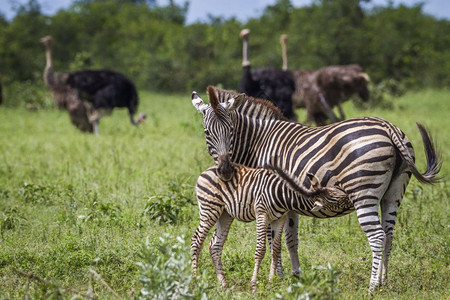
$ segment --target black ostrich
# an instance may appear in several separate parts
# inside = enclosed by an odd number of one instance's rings
[[[265,68],[257,69],[252,71],[249,59],[248,43],[250,31],[251,30],[245,29],[241,31],[240,35],[243,40],[243,49],[242,76],[239,85],[238,91],[253,97],[265,99],[272,101],[283,113],[286,118],[292,120],[296,120],[297,118],[294,112],[292,104],[292,96],[295,91],[295,83],[293,75],[290,71],[284,71],[274,68]]]
[[[124,107],[128,108],[131,124],[137,125],[145,120],[145,114],[141,113],[136,121],[134,117],[138,103],[138,96],[134,85],[131,80],[119,73],[107,70],[88,70],[69,73],[55,73],[53,70],[51,46],[52,42],[52,36],[46,36],[40,40],[46,46],[46,66],[44,70],[44,80],[48,86],[52,89],[56,103],[62,109],[67,110],[73,124],[82,131],[98,133],[98,126],[100,118],[105,115],[110,114],[115,107]]]
[[[89,102],[92,106],[92,111],[89,115],[89,119],[94,125],[94,132],[98,134],[98,125],[100,118],[111,113],[114,108],[127,108],[129,113],[130,121],[133,125],[137,125],[145,120],[146,114],[140,113],[137,120],[133,119],[138,105],[138,95],[135,87],[132,81],[120,73],[108,70],[83,70],[70,73],[66,81],[68,85],[76,91],[80,99]]]

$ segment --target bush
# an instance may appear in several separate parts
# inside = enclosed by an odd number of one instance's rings
[[[405,86],[400,82],[394,79],[385,79],[377,84],[371,84],[370,89],[370,100],[367,102],[363,102],[359,99],[356,99],[355,103],[359,108],[368,109],[372,108],[377,107],[384,109],[393,109],[393,102],[394,98],[401,97],[406,91]]]
[[[187,298],[202,299],[207,299],[206,291],[210,289],[204,274],[198,279],[194,278],[191,274],[189,250],[184,238],[179,236],[176,237],[166,234],[159,238],[159,245],[152,245],[147,237],[140,254],[142,260],[136,264],[140,267],[139,280],[143,286],[139,295],[141,299],[183,299]]]
[[[168,189],[167,193],[154,195],[149,198],[145,207],[144,214],[148,216],[153,220],[159,222],[159,224],[167,223],[171,224],[175,224],[186,219],[190,214],[183,214],[183,213],[188,205],[194,204],[189,196],[192,192],[192,187],[185,184],[181,184],[175,181],[168,182]]]
[[[54,108],[55,106],[52,96],[46,89],[43,85],[39,85],[30,81],[26,81],[24,82],[14,82],[10,84],[3,87],[3,105],[10,107],[21,107],[25,108],[29,110],[37,110]]]
[[[291,284],[284,295],[277,294],[277,298],[282,299],[334,299],[338,297],[340,291],[337,287],[339,281],[338,276],[340,272],[336,270],[328,263],[327,267],[320,266],[312,268],[302,273],[298,281]]]

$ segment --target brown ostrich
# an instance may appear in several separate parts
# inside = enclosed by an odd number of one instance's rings
[[[52,36],[45,36],[40,40],[44,45],[46,49],[46,64],[43,75],[44,81],[48,87],[52,90],[54,99],[58,107],[58,108],[67,110],[69,114],[72,124],[76,126],[80,131],[93,133],[93,125],[88,118],[90,107],[78,97],[77,92],[66,83],[69,73],[55,73],[53,69],[51,43],[52,45]]]
[[[329,115],[329,119],[333,122],[346,119],[341,104],[348,100],[354,95],[358,95],[361,100],[365,102],[369,100],[369,95],[368,84],[370,79],[367,73],[364,73],[362,67],[357,64],[351,64],[349,65],[345,65],[329,66],[321,68],[315,72],[313,77],[320,91],[319,98],[320,103],[325,107],[324,102],[329,105],[330,111],[335,106],[337,106],[340,115],[340,119],[333,120]]]
[[[334,122],[345,119],[345,114],[341,105],[351,97],[356,94],[364,101],[369,100],[369,92],[368,88],[369,76],[363,72],[361,66],[354,64],[348,65],[340,65],[323,67],[315,71],[301,70],[295,70],[292,72],[296,83],[296,89],[292,97],[294,108],[305,108],[307,112],[307,122],[319,125],[323,125],[329,122]],[[288,69],[287,62],[287,35],[281,35],[280,42],[282,47],[283,59],[283,69]],[[335,115],[332,109],[336,106],[338,107],[340,118]]]
[[[136,126],[145,121],[146,115],[142,112],[135,121],[134,117],[138,104],[138,95],[133,82],[124,75],[120,73],[108,70],[82,70],[74,72],[61,74],[54,74],[53,71],[51,57],[51,37],[46,37],[41,40],[46,46],[46,54],[47,63],[44,74],[44,79],[56,94],[55,99],[60,107],[64,107],[68,110],[71,117],[76,119],[76,123],[72,120],[75,125],[81,129],[78,125],[83,124],[83,129],[86,122],[89,124],[88,130],[81,130],[93,132],[98,135],[98,128],[99,122],[102,117],[111,113],[114,108],[119,107],[124,107],[128,109],[130,122]],[[60,91],[65,92],[61,96]],[[68,105],[73,104],[74,108]],[[75,97],[73,100],[71,96]]]

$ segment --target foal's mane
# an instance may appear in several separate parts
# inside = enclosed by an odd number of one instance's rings
[[[259,119],[270,120],[274,119],[277,120],[286,120],[281,111],[270,101],[261,99],[255,98],[245,95],[240,106],[235,110],[238,112],[246,116],[255,118]],[[236,97],[241,94],[235,91],[220,89],[213,86],[208,86],[207,91],[210,101],[210,103],[217,102],[221,103],[225,102],[230,99]]]

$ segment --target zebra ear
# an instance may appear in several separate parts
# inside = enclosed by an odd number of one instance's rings
[[[322,188],[317,177],[313,174],[311,173],[307,173],[306,175],[310,182],[314,191],[317,191],[321,189]]]
[[[245,94],[243,93],[242,93],[238,95],[237,96],[227,100],[227,101],[220,103],[223,107],[230,111],[232,111],[236,109],[241,103],[244,98]]]
[[[205,104],[204,104],[203,100],[200,97],[194,90],[192,93],[192,102],[193,106],[197,109],[199,113],[203,114],[206,109],[209,106]]]
[[[233,104],[230,108],[230,111],[232,111],[236,109],[236,108],[240,106],[245,96],[245,95],[246,94],[243,93],[239,94],[239,95],[235,97],[235,100]]]

